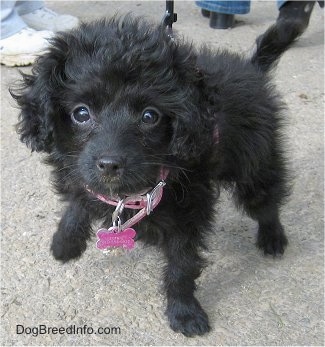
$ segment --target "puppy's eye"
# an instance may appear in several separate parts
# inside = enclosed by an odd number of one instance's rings
[[[160,117],[160,113],[156,110],[154,109],[147,109],[143,112],[142,117],[142,122],[146,124],[151,125],[155,124],[159,121]]]
[[[79,106],[72,112],[71,117],[74,122],[80,124],[84,124],[90,121],[91,118],[89,110],[84,106]]]

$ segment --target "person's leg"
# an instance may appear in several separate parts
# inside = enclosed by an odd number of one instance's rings
[[[45,6],[43,1],[17,1],[17,12],[21,17],[24,22],[30,27],[37,30],[50,30],[54,32],[61,31],[69,30],[75,27],[79,24],[79,20],[75,17],[70,15],[61,15],[49,9]]]
[[[196,5],[200,7],[203,15],[206,17],[210,17],[210,27],[220,29],[225,29],[233,26],[234,22],[234,14],[247,14],[250,10],[250,0],[246,0],[244,1],[196,1]]]
[[[1,64],[8,66],[23,66],[32,64],[39,55],[44,53],[49,46],[48,39],[53,35],[53,31],[60,31],[72,29],[78,24],[79,20],[75,17],[67,15],[60,15],[44,7],[43,1],[1,1],[1,39],[0,43],[1,59]]]
[[[223,13],[228,14],[245,14],[249,12],[250,10],[250,1],[248,0],[244,0],[240,1],[196,1],[196,5],[203,9],[213,12]]]
[[[17,1],[16,4],[15,9],[16,7],[17,13],[21,16],[27,14],[42,8],[43,6],[44,8],[44,2],[42,1]]]
[[[33,63],[35,59],[47,49],[48,45],[47,39],[51,37],[54,33],[47,31],[36,31],[28,27],[28,26],[19,15],[17,10],[15,1],[1,1],[1,38],[0,42],[1,64],[8,66],[25,66]]]
[[[15,7],[15,2],[13,1],[1,1],[1,39],[4,39],[13,35],[17,33],[27,26],[25,22],[19,16]]]

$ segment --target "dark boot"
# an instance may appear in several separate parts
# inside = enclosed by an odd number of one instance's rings
[[[210,16],[210,11],[205,9],[201,9],[201,13],[203,16],[204,17],[209,18]]]
[[[226,14],[222,13],[211,12],[210,15],[210,20],[209,24],[211,28],[218,29],[227,29],[233,27],[235,20],[234,15],[230,14]]]
[[[209,11],[201,8],[201,12],[204,17],[209,18],[210,18],[210,20],[209,24],[211,28],[216,29],[225,29],[233,27],[235,22],[235,18],[234,15],[230,14],[221,13]]]

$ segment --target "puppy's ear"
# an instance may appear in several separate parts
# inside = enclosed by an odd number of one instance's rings
[[[20,108],[19,122],[16,126],[17,133],[20,135],[20,140],[34,151],[38,151],[51,152],[52,136],[52,125],[51,114],[52,110],[50,101],[46,91],[46,81],[45,81],[37,75],[23,75],[23,85],[18,89],[10,90],[11,94],[16,100]]]
[[[19,122],[16,126],[17,133],[20,135],[20,140],[34,151],[51,153],[53,141],[53,131],[55,112],[55,108],[53,102],[55,98],[55,92],[58,88],[58,81],[62,81],[62,75],[64,72],[64,51],[53,45],[47,53],[38,59],[33,68],[31,74],[27,74],[21,73],[23,80],[20,86],[11,88],[10,93],[16,101],[20,109]]]
[[[202,74],[197,68],[195,62],[191,61],[189,53],[188,60],[181,64],[177,71],[183,70],[179,79],[184,87],[177,93],[177,98],[180,108],[174,108],[175,116],[173,120],[173,136],[171,144],[171,152],[179,158],[186,160],[197,160],[206,149],[210,146],[213,139],[211,132],[211,118],[206,104],[205,95],[202,89],[204,89]]]
[[[174,120],[173,125],[173,136],[171,144],[171,151],[174,155],[183,160],[189,161],[190,160],[197,160],[205,149],[207,145],[207,141],[203,141],[206,139],[204,128],[203,120],[202,118],[200,122],[200,115],[194,111],[189,113],[180,115]]]

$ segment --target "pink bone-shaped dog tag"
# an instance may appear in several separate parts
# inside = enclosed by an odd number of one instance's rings
[[[116,227],[112,227],[108,229],[103,228],[97,231],[97,235],[98,239],[96,245],[97,249],[104,250],[108,248],[117,248],[121,247],[125,249],[133,249],[135,243],[134,238],[136,234],[135,230],[131,228],[128,228],[120,232],[118,232]]]

